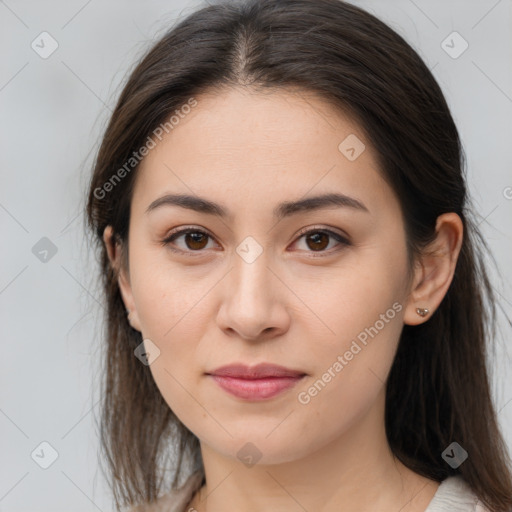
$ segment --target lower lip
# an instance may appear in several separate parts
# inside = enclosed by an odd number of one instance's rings
[[[292,387],[304,377],[272,377],[256,379],[245,379],[215,375],[210,375],[220,387],[229,393],[239,398],[255,401],[269,399],[279,394]]]

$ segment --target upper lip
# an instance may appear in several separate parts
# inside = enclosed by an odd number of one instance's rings
[[[250,367],[246,365],[238,363],[238,364],[225,365],[209,372],[206,374],[246,379],[254,379],[270,377],[301,377],[305,375],[305,372],[291,369],[278,365],[267,363],[263,363]]]

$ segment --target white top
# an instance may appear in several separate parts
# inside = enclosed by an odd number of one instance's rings
[[[453,476],[442,481],[437,491],[425,511],[426,512],[490,512],[476,496],[472,491],[468,484],[463,480],[461,476]],[[162,496],[156,502],[145,505],[140,505],[130,508],[128,512],[193,512],[194,508],[189,510],[186,508],[195,493],[199,489],[202,478],[201,472],[197,471],[191,475],[182,487],[176,490],[173,490]]]
[[[476,496],[466,482],[459,476],[453,476],[442,481],[436,493],[429,504],[425,512],[490,512]]]

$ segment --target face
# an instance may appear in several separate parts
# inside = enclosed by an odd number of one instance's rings
[[[374,151],[358,125],[316,96],[280,91],[262,94],[234,88],[225,92],[196,97],[197,105],[149,152],[140,166],[133,195],[129,233],[129,273],[121,288],[126,306],[133,310],[132,324],[140,330],[150,353],[156,345],[160,355],[148,366],[160,391],[173,412],[200,440],[218,452],[232,458],[249,441],[263,454],[260,463],[277,463],[295,460],[323,447],[359,423],[381,394],[398,344],[408,292],[405,232],[398,200],[380,174]],[[283,366],[306,375],[274,396],[245,398],[226,392],[209,373],[224,365],[239,363],[251,366],[264,362]],[[201,211],[158,200],[169,194],[189,195],[217,204],[225,214]],[[342,201],[304,203],[297,208],[282,205],[328,194],[347,196]]]

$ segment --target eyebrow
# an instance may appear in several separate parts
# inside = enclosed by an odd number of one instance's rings
[[[294,201],[283,202],[276,206],[273,211],[274,219],[279,220],[302,212],[306,212],[333,207],[345,207],[360,211],[369,213],[368,208],[360,201],[347,195],[336,193],[328,193]],[[233,218],[233,214],[228,209],[221,205],[201,197],[192,195],[180,194],[167,194],[152,202],[146,210],[146,214],[151,212],[160,207],[165,206],[176,206],[202,213],[210,215],[215,215],[225,218]]]

